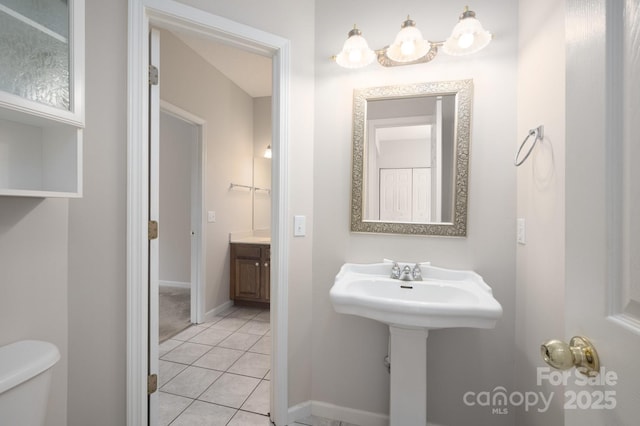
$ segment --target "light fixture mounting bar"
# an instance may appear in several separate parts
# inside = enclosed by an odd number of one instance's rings
[[[390,59],[387,55],[388,46],[381,49],[375,51],[377,58],[379,64],[385,67],[392,67],[404,65],[408,65],[424,63],[430,62],[432,60],[437,56],[438,51],[438,47],[442,43],[430,43],[430,48],[428,52],[423,56],[413,61],[407,62],[398,62]]]

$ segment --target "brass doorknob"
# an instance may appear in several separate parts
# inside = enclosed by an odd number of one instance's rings
[[[574,366],[583,374],[592,377],[597,375],[600,369],[599,358],[597,352],[591,343],[587,338],[580,336],[575,336],[571,339],[569,344],[559,340],[551,340],[541,345],[541,354],[545,362],[555,369],[566,370]]]

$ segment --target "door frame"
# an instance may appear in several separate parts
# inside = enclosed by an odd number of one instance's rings
[[[206,188],[206,143],[207,128],[205,120],[164,100],[160,100],[160,112],[171,115],[197,128],[196,145],[191,160],[191,178],[190,183],[191,191],[190,224],[192,235],[191,240],[190,273],[190,322],[194,324],[203,323],[205,314],[204,299],[204,284],[206,280],[206,239],[202,237],[206,228],[204,211]]]
[[[171,0],[130,0],[128,12],[128,78],[127,193],[127,426],[147,425],[149,420],[147,390],[148,356],[149,273],[148,238],[149,155],[148,142],[149,133],[148,76],[149,42],[148,35],[150,26],[192,32],[246,50],[273,58],[272,201],[271,319],[272,339],[271,420],[277,425],[285,425],[288,421],[287,319],[288,315],[288,266],[289,232],[286,218],[288,214],[288,150],[290,127],[290,41],[283,38]]]

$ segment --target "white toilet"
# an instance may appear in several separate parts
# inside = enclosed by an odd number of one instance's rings
[[[45,420],[51,379],[51,368],[60,360],[60,352],[54,344],[48,342],[32,340],[24,340],[0,347],[0,424],[16,426],[42,426]]]

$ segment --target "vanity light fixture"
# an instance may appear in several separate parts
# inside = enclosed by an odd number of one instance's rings
[[[430,49],[430,44],[424,40],[420,30],[416,28],[414,21],[408,16],[401,26],[401,30],[397,34],[393,44],[386,49],[386,56],[393,61],[401,63],[412,62],[426,55]]]
[[[340,53],[335,57],[335,61],[341,66],[347,68],[360,68],[368,65],[376,58],[376,53],[371,49],[369,47],[360,30],[354,24],[354,28],[348,33],[348,37],[344,44]]]
[[[268,146],[265,150],[263,156],[264,158],[271,159],[272,157],[272,152],[271,147],[269,144]]]
[[[435,42],[424,40],[414,21],[408,16],[401,26],[400,31],[391,45],[374,51],[370,49],[360,30],[355,26],[349,33],[340,53],[333,57],[337,64],[346,68],[360,68],[368,65],[377,57],[378,62],[386,67],[415,64],[429,62],[437,55],[439,46],[446,54],[458,56],[475,53],[487,46],[492,38],[491,33],[485,30],[473,12],[467,6],[461,15],[448,40]]]
[[[475,16],[475,12],[469,10],[467,6],[459,18],[459,22],[455,25],[451,35],[442,46],[443,51],[447,54],[456,56],[470,54],[478,52],[489,44],[492,38],[492,34],[483,28],[480,22]]]

